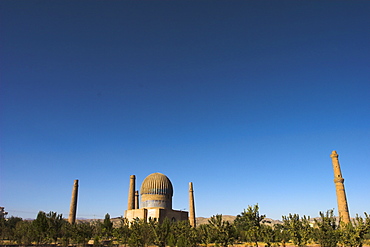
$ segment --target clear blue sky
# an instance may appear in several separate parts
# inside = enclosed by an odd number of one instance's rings
[[[53,211],[68,215],[73,179],[80,179],[80,186],[77,217],[102,218],[107,212],[113,217],[122,216],[127,207],[127,196],[130,174],[136,174],[138,188],[146,176],[154,172],[161,172],[170,178],[174,186],[173,209],[188,209],[188,182],[194,182],[197,216],[208,217],[215,214],[236,215],[249,205],[259,204],[261,213],[275,219],[291,213],[316,217],[320,211],[337,208],[330,152],[337,149],[342,169],[351,216],[370,211],[369,181],[370,167],[370,1],[48,1],[0,1],[1,137],[0,203],[11,215],[34,219],[38,211]]]

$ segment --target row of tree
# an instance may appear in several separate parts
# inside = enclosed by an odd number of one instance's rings
[[[192,246],[205,245],[228,246],[237,243],[246,243],[257,246],[262,242],[267,246],[285,246],[289,241],[296,246],[304,246],[310,243],[316,243],[323,247],[346,246],[362,246],[365,241],[370,239],[370,217],[365,212],[365,219],[358,216],[349,224],[339,223],[332,210],[320,214],[319,218],[312,221],[306,216],[301,217],[297,214],[291,214],[282,217],[282,224],[267,224],[264,215],[260,215],[258,205],[250,206],[237,216],[234,222],[224,221],[221,215],[216,215],[210,218],[208,224],[202,224],[195,228],[191,227],[188,221],[172,222],[166,219],[160,224],[156,221],[151,220],[147,222],[139,219],[129,223],[126,218],[120,218],[120,223],[114,227],[108,213],[103,221],[81,222],[74,224],[69,224],[61,215],[54,212],[47,213],[39,212],[36,219],[32,221],[14,217],[0,219],[0,227],[1,240],[22,245],[37,244],[59,244],[63,246],[74,245],[85,245],[92,239],[95,245],[105,245],[118,244],[127,246],[146,246],[151,245],[162,246]]]

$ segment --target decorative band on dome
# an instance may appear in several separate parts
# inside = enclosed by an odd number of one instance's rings
[[[151,188],[153,189],[149,189],[144,193],[142,192],[141,194],[153,194],[166,195],[171,193],[172,192],[167,189],[161,189]]]

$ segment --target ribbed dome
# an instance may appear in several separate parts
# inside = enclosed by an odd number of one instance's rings
[[[140,192],[141,195],[145,194],[158,195],[165,195],[171,197],[173,196],[173,187],[171,182],[168,177],[163,174],[159,173],[153,173],[146,177],[143,182],[141,186]]]

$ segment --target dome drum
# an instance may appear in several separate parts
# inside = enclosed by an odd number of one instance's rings
[[[141,205],[142,208],[167,208],[171,209],[172,207],[172,205],[170,201],[166,200],[142,200]]]

